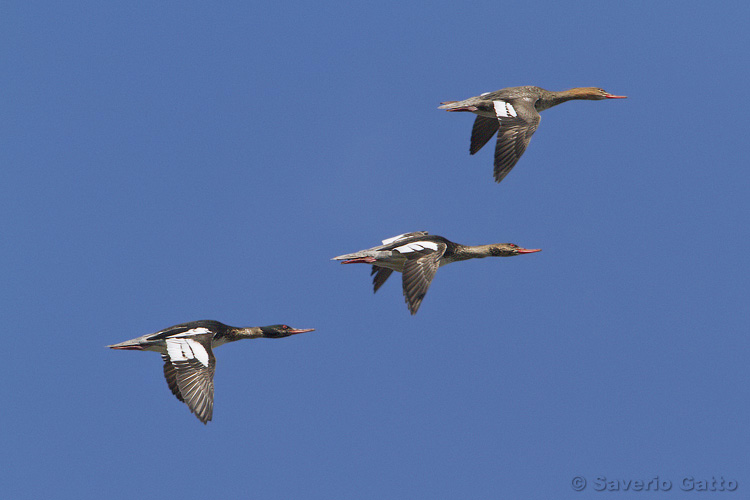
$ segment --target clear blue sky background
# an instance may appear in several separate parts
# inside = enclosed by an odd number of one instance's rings
[[[733,479],[740,484],[732,499],[750,496],[748,249],[750,220],[747,87],[750,7],[744,2],[647,2],[609,3],[301,2],[141,3],[118,2],[6,2],[0,9],[0,119],[2,315],[5,332],[0,473],[2,498],[369,498],[630,498],[592,491],[593,479],[670,479],[675,486],[659,498],[679,498],[682,477]],[[109,351],[104,346],[198,318],[246,326],[283,322],[318,331],[282,340],[245,341],[217,349],[215,420],[205,427],[169,393],[157,354]],[[473,116],[437,110],[438,103],[515,85],[536,85],[553,90],[596,85],[629,100],[567,103],[546,112],[525,156],[501,185],[492,181],[492,146],[467,154]],[[477,260],[441,268],[417,316],[408,315],[397,276],[373,296],[367,266],[340,266],[329,258],[378,244],[384,237],[423,229],[465,244],[512,242],[544,252],[515,258]],[[578,494],[569,485],[580,474],[590,486]]]

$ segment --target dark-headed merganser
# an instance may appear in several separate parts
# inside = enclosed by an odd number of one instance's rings
[[[509,87],[461,101],[451,101],[443,102],[439,109],[445,109],[450,112],[465,111],[472,112],[478,115],[473,126],[470,145],[470,154],[474,154],[481,149],[498,130],[494,161],[494,176],[496,182],[501,182],[519,160],[529,143],[540,122],[540,112],[568,100],[594,100],[626,98],[626,96],[613,95],[599,88],[585,87],[556,92],[550,91],[534,86]]]
[[[375,293],[394,271],[403,273],[402,282],[405,300],[412,315],[416,313],[439,267],[453,262],[486,257],[505,257],[542,251],[539,249],[525,249],[510,243],[473,246],[466,246],[452,242],[443,237],[429,234],[425,231],[404,234],[383,240],[383,245],[353,253],[337,256],[331,260],[342,260],[342,264],[363,263],[372,264],[373,285]]]
[[[175,325],[158,332],[109,346],[111,349],[155,351],[161,353],[164,363],[164,372],[169,388],[178,400],[185,402],[198,419],[205,424],[212,419],[214,390],[213,379],[216,361],[212,349],[226,343],[243,339],[266,338],[280,338],[311,331],[315,329],[295,329],[285,325],[275,325],[260,327],[236,328],[213,320],[202,320]]]

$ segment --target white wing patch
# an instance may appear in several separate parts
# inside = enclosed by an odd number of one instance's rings
[[[414,242],[395,248],[394,250],[402,254],[421,251],[427,249],[434,251],[438,251],[438,245],[435,243],[427,241],[420,242]]]
[[[493,102],[496,114],[499,117],[509,117],[511,116],[516,117],[517,115],[516,111],[513,106],[509,103],[501,100],[497,100]]]
[[[166,340],[168,354],[171,361],[184,361],[192,359],[198,359],[204,366],[208,367],[209,361],[209,355],[205,348],[197,341],[187,338],[170,338]]]
[[[487,92],[480,94],[480,97],[482,97],[490,94],[492,92]]]
[[[387,245],[396,241],[400,239],[409,233],[404,233],[381,241],[383,245]]]
[[[209,329],[202,327],[198,327],[200,328],[194,328],[192,329],[179,334],[180,337],[185,336],[197,335],[200,334],[211,333]]]

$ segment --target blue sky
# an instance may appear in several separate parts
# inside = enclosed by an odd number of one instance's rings
[[[746,495],[750,484],[748,376],[748,246],[750,172],[747,167],[747,3],[601,3],[393,2],[341,3],[253,3],[9,2],[0,11],[2,214],[0,302],[6,327],[1,486],[8,498],[311,498],[598,498],[618,494],[593,491],[596,478],[631,480],[670,479],[675,487],[659,497],[679,499],[682,478],[723,478],[739,482],[732,498]],[[199,318],[243,326],[285,323],[318,331],[285,339],[245,341],[218,348],[214,421],[204,426],[168,392],[157,354],[108,351],[104,346]],[[439,111],[438,103],[515,85],[536,85],[552,90],[591,85],[629,96],[628,100],[567,103],[546,112],[526,154],[501,185],[492,181],[492,146],[468,156],[472,116]],[[515,258],[476,260],[441,268],[417,316],[409,316],[396,278],[373,296],[367,266],[340,266],[329,258],[375,245],[385,237],[423,229],[464,244],[511,242],[543,252]],[[582,493],[570,488],[576,475],[590,483]]]

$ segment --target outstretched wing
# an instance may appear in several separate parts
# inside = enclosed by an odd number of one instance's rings
[[[405,300],[412,315],[417,312],[439,266],[439,262],[447,247],[445,243],[430,241],[415,241],[393,249],[407,258],[404,265],[402,283]]]
[[[165,377],[168,385],[171,391],[179,401],[184,402],[184,400],[179,390],[177,382],[177,378],[176,370],[174,366],[170,361],[169,356],[165,354],[161,354],[163,361],[164,359],[164,364],[163,368]]]
[[[205,424],[212,419],[214,388],[213,380],[216,362],[211,347],[212,334],[195,334],[183,337],[174,337],[166,339],[167,353],[162,355],[165,362],[164,371],[165,377],[172,393],[181,401],[185,402],[198,419]]]
[[[473,155],[483,147],[498,130],[500,124],[498,120],[493,118],[478,115],[476,118],[472,129],[470,145],[470,154]]]
[[[373,265],[372,267],[371,276],[375,276],[373,278],[374,292],[377,292],[379,288],[383,285],[390,275],[392,274],[393,270],[388,268]]]
[[[512,101],[494,100],[493,102],[499,125],[499,130],[496,145],[494,160],[494,176],[496,182],[501,182],[515,165],[523,154],[539,124],[541,117],[532,106],[522,105],[514,106]]]

